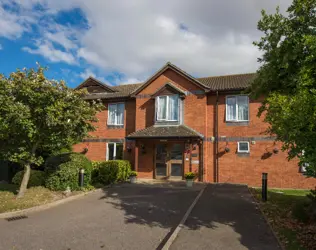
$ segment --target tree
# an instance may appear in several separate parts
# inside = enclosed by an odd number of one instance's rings
[[[294,0],[292,4],[287,11],[288,15],[282,15],[278,8],[275,14],[269,15],[264,11],[262,11],[262,18],[258,23],[258,29],[265,34],[260,41],[253,43],[264,53],[258,60],[261,65],[257,72],[257,76],[251,86],[250,91],[253,97],[264,96],[265,99],[259,111],[258,116],[265,114],[265,121],[269,123],[268,133],[275,135],[279,141],[283,142],[282,150],[287,150],[289,158],[299,157],[300,164],[310,165],[307,168],[307,176],[316,177],[316,14],[316,0]]]
[[[22,197],[26,191],[29,178],[31,165],[40,165],[43,161],[42,156],[36,154],[36,150],[43,148],[48,148],[51,150],[58,150],[80,141],[95,129],[92,122],[96,121],[95,115],[103,106],[98,102],[87,102],[83,98],[86,93],[86,90],[73,90],[67,87],[63,81],[47,80],[44,75],[45,68],[40,67],[36,70],[18,70],[6,78],[4,75],[0,75],[0,158],[19,163],[25,168],[23,179],[17,197]]]

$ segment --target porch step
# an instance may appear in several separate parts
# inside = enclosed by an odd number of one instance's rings
[[[137,180],[137,184],[144,185],[146,185],[158,187],[163,187],[168,188],[166,187],[179,188],[187,188],[186,185],[186,181],[184,180],[166,180],[152,179],[138,178]],[[204,187],[207,184],[200,182],[194,182],[194,184],[192,188],[196,189],[200,189]]]

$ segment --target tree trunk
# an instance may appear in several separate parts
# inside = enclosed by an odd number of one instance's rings
[[[18,198],[20,198],[24,196],[26,189],[27,191],[27,186],[29,181],[30,175],[31,170],[30,165],[28,162],[25,166],[25,169],[23,177],[19,190],[17,197]]]

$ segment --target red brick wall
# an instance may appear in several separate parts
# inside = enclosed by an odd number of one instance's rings
[[[266,152],[273,152],[274,147],[282,148],[280,144],[274,145],[274,141],[267,141],[257,140],[253,146],[250,142],[250,153],[248,157],[241,157],[236,154],[237,142],[233,141],[227,143],[222,140],[219,144],[219,182],[243,183],[252,186],[261,186],[261,173],[266,171],[269,175],[269,187],[290,188],[313,188],[316,184],[316,179],[307,179],[299,172],[299,168],[296,160],[288,162],[285,154],[280,149],[278,154],[273,154],[266,159]],[[99,122],[97,123],[98,129],[91,134],[99,138],[110,139],[122,139],[133,131],[142,129],[154,125],[155,101],[148,97],[144,98],[143,95],[151,95],[168,82],[173,84],[184,91],[194,92],[201,89],[185,78],[171,70],[167,70],[139,93],[141,97],[125,102],[125,117],[124,128],[114,129],[108,129],[107,124],[108,108],[98,114]],[[189,94],[184,100],[184,123],[190,127],[203,134],[208,140],[203,142],[204,180],[208,182],[214,182],[215,156],[215,143],[210,141],[210,138],[215,136],[214,126],[215,122],[215,112],[216,96],[210,94],[207,98],[205,95]],[[257,113],[260,106],[260,100],[250,100],[249,115],[249,124],[244,126],[228,126],[225,121],[225,94],[219,96],[218,120],[219,126],[218,130],[220,138],[222,136],[228,139],[232,137],[267,137],[264,132],[269,125],[263,122],[263,117],[258,118]],[[138,171],[141,178],[153,178],[154,144],[155,140],[138,142],[145,144],[146,153],[142,153],[140,148],[139,150]],[[91,142],[87,143],[82,143],[74,146],[74,150],[80,152],[86,145],[89,149],[86,155],[93,160],[104,160],[106,155],[106,142]],[[129,160],[134,164],[135,154],[135,147],[133,142],[126,142],[125,145],[124,157]],[[189,161],[184,160],[184,166],[185,172],[189,171]],[[223,152],[227,145],[230,149],[229,153]],[[127,146],[132,147],[132,152],[127,152]],[[194,171],[198,169],[198,165],[192,165]]]
[[[105,160],[106,154],[106,143],[104,142],[82,142],[84,143],[80,143],[73,146],[73,151],[76,152],[82,152],[85,147],[89,148],[88,149],[87,153],[85,154],[90,160],[94,161],[98,161]]]
[[[155,101],[148,97],[145,98],[141,96],[148,95],[152,95],[159,89],[167,83],[171,83],[184,91],[192,92],[201,90],[201,88],[197,86],[182,76],[171,70],[168,70],[153,81],[145,88],[138,94],[139,98],[136,98],[136,131],[153,125],[155,116]],[[199,132],[204,134],[206,130],[205,124],[206,114],[206,105],[207,99],[205,95],[198,94],[189,94],[184,100],[184,123]]]
[[[97,114],[98,122],[95,123],[96,129],[97,130],[90,133],[93,137],[93,139],[106,139],[110,141],[112,140],[123,139],[129,134],[135,131],[135,115],[136,111],[135,106],[135,100],[126,100],[124,101],[114,101],[104,102],[105,109]],[[98,160],[98,161],[106,159],[106,154],[107,142],[84,142],[73,146],[73,150],[76,152],[81,152],[87,146],[88,148],[87,157],[92,160]],[[124,123],[124,128],[111,128],[107,126],[108,112],[108,103],[116,103],[119,102],[125,102]],[[129,160],[133,166],[134,162],[134,142],[124,142],[124,159]],[[128,145],[133,151],[129,152],[126,150]]]
[[[143,140],[137,142],[139,148],[139,152],[138,171],[138,177],[141,178],[147,178],[152,179],[153,177],[153,172],[154,168],[153,164],[154,160],[154,151],[155,153],[154,145],[154,141],[150,140]],[[140,147],[141,144],[143,144],[145,148],[145,149],[144,153]]]
[[[219,182],[243,183],[252,186],[261,186],[261,174],[267,171],[269,178],[269,187],[288,188],[312,188],[316,186],[316,180],[312,178],[308,179],[300,173],[297,160],[288,161],[286,158],[287,154],[281,151],[281,143],[274,145],[274,141],[261,141],[257,140],[253,146],[250,142],[250,152],[249,157],[241,157],[236,154],[237,148],[237,141],[229,142],[220,141],[219,146]],[[267,137],[268,135],[264,133],[269,124],[263,122],[264,117],[257,117],[258,109],[261,106],[259,101],[250,100],[249,111],[249,125],[243,126],[228,126],[225,121],[225,112],[226,108],[225,101],[225,95],[220,95],[219,98],[218,117],[219,129],[218,127],[219,137],[224,136],[228,139],[231,137]],[[215,164],[214,151],[215,143],[208,142],[208,158],[206,168],[206,180],[210,182],[214,182],[214,168]],[[216,135],[214,130],[215,120],[214,116],[215,110],[216,97],[213,95],[208,97],[208,116],[210,121],[207,125],[209,137]],[[225,146],[230,147],[230,153],[225,153]],[[279,154],[272,153],[275,147],[279,149]],[[272,152],[271,157],[266,158],[268,152]]]
[[[281,144],[279,143],[275,145],[272,141],[267,142],[265,141],[257,141],[253,146],[250,142],[250,153],[249,157],[241,157],[236,154],[237,148],[237,142],[229,142],[228,146],[231,150],[228,154],[224,151],[226,144],[225,142],[221,142],[219,148],[220,148],[219,167],[219,182],[242,183],[252,186],[261,186],[261,176],[263,172],[268,173],[268,181],[269,187],[288,188],[311,188],[315,187],[316,183],[315,179],[311,178],[307,178],[300,173],[297,160],[288,161],[286,152],[279,151],[276,155],[273,151],[274,148],[281,149]],[[273,153],[272,154],[268,154],[267,152]]]
[[[135,100],[130,100],[128,101],[120,101],[106,102],[104,103],[105,109],[97,114],[97,117],[99,121],[94,124],[97,128],[96,131],[92,132],[91,131],[91,135],[97,138],[116,139],[123,139],[127,135],[134,131],[135,131]],[[125,104],[124,121],[124,127],[122,128],[115,128],[111,127],[111,128],[107,126],[108,116],[108,104],[111,103],[118,103],[120,102],[124,102]]]

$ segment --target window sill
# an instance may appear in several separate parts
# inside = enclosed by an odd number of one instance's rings
[[[123,129],[124,127],[124,125],[107,125],[107,128],[110,129]]]
[[[227,121],[225,122],[227,126],[249,126],[249,121]]]
[[[242,157],[246,158],[250,156],[250,152],[238,152],[236,153],[238,157]]]
[[[178,121],[157,121],[156,119],[155,124],[156,125],[178,125],[181,123]]]

